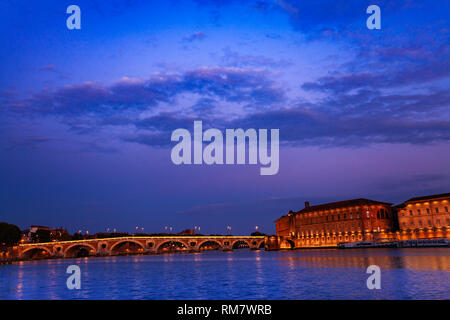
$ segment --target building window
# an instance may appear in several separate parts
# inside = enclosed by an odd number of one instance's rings
[[[421,211],[422,210],[418,209],[418,215],[421,215]]]
[[[445,212],[449,213],[448,212],[448,207],[445,207]]]
[[[437,208],[435,208],[436,213],[439,213],[439,209]]]
[[[427,214],[430,214],[430,209],[427,208],[426,211],[427,209]]]
[[[413,214],[412,210],[410,210],[410,216],[414,215]]]

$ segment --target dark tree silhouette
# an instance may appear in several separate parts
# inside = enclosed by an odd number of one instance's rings
[[[19,228],[15,225],[10,224],[2,222],[0,222],[0,247],[9,247],[18,244],[21,238],[21,232]]]

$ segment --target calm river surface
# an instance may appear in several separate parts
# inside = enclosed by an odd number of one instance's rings
[[[427,248],[423,249],[375,249],[282,251],[276,252],[237,250],[231,252],[213,251],[196,254],[176,254],[144,256],[122,256],[118,257],[45,260],[0,266],[0,299],[450,299],[450,248]],[[381,269],[381,290],[368,290],[366,284],[367,277],[366,269],[369,265],[378,265]],[[70,275],[66,273],[67,266],[77,264],[81,270],[81,290],[68,290],[65,281]]]

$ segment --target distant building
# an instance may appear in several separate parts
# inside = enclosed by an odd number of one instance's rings
[[[366,199],[356,199],[329,203],[318,205],[310,206],[309,202],[305,202],[305,208],[297,212],[290,211],[287,215],[283,216],[276,220],[276,230],[277,236],[281,236],[290,237],[295,247],[335,247],[340,243],[362,241],[370,241],[385,238],[387,233],[393,231],[393,215],[390,203],[383,202]]]
[[[28,243],[32,242],[32,240],[30,234],[30,230],[28,229],[21,231],[21,238],[20,243]]]
[[[39,230],[45,230],[49,231],[51,230],[50,227],[45,226],[41,226],[34,225],[30,226],[29,232],[31,233],[35,233]]]
[[[444,193],[446,194],[441,194],[419,197],[412,198],[397,206],[396,207],[398,214],[400,232],[410,232],[419,233],[422,231],[435,231],[444,227],[450,227],[450,214],[449,210],[450,204],[450,193]],[[418,238],[422,238],[420,235]]]
[[[193,229],[186,229],[177,234],[180,235],[193,235],[195,234],[195,230]]]
[[[52,228],[45,226],[32,225],[28,230],[24,230],[22,234],[22,240],[23,243],[30,242],[36,242],[40,240],[36,237],[38,231],[44,230],[42,231],[47,231],[48,233],[49,240],[53,241],[57,241],[62,240],[69,235],[66,229],[60,228]]]

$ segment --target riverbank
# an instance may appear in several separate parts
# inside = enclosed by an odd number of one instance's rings
[[[338,247],[340,249],[367,248],[439,248],[441,247],[446,248],[450,248],[450,240],[442,238],[443,239],[421,239],[411,240],[395,241],[375,243],[371,242],[363,242],[347,243],[339,244]]]

